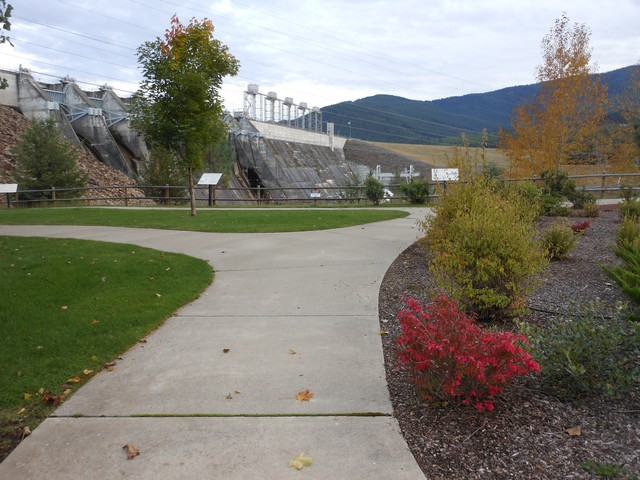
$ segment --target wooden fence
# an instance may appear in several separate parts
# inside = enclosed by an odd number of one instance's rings
[[[188,186],[125,186],[115,185],[113,186],[95,186],[75,189],[19,190],[15,193],[0,195],[0,205],[5,207],[48,206],[110,205],[119,206],[188,205]],[[364,195],[364,186],[321,187],[325,196],[317,197],[318,187],[257,188],[217,188],[212,192],[205,186],[197,186],[198,206],[208,205],[232,206],[242,204],[269,205],[308,205],[357,204],[370,202]],[[640,173],[603,173],[568,176],[579,187],[601,199],[620,197],[620,189],[627,186],[640,191]],[[384,198],[383,203],[405,203],[407,198],[397,193],[392,198]],[[431,196],[437,198],[442,190],[443,183],[434,184],[434,192]],[[540,178],[505,179],[518,182],[526,181],[541,182]],[[392,191],[398,192],[400,185],[391,185],[384,187]],[[297,191],[294,199],[280,193]],[[39,197],[30,200],[24,197]]]

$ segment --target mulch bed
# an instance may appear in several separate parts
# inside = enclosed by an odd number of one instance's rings
[[[414,244],[399,256],[386,273],[380,290],[379,303],[381,330],[388,332],[383,339],[388,384],[395,415],[409,447],[428,479],[589,479],[604,478],[584,468],[583,463],[588,462],[621,466],[626,472],[614,478],[633,478],[640,475],[640,390],[619,402],[596,398],[584,399],[578,404],[567,403],[536,389],[522,379],[517,380],[495,401],[496,409],[492,412],[478,412],[471,408],[458,405],[436,406],[420,399],[405,372],[397,368],[395,341],[401,331],[395,314],[404,307],[403,298],[413,297],[423,301],[428,300],[434,288],[424,252]],[[592,222],[587,234],[578,238],[577,247],[565,260],[550,263],[543,282],[529,298],[528,306],[534,310],[520,318],[541,326],[556,320],[561,313],[571,311],[575,306],[598,298],[607,305],[626,300],[620,289],[600,268],[601,264],[610,265],[618,261],[611,248],[619,225],[619,215],[614,208],[604,208],[598,218],[570,218],[571,223],[587,220]],[[570,435],[567,430],[580,426],[580,435]],[[542,225],[556,220],[542,218]]]

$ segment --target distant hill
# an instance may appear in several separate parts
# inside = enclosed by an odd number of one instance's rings
[[[446,145],[458,141],[460,134],[464,132],[473,140],[478,138],[483,129],[495,135],[500,128],[509,129],[511,113],[518,104],[534,98],[539,88],[538,84],[510,87],[487,93],[473,94],[430,101],[418,101],[395,96],[381,94],[353,101],[339,103],[322,108],[323,122],[334,122],[336,134],[362,140],[379,142]],[[625,93],[634,69],[640,72],[640,66],[635,65],[605,73],[595,74],[608,86],[610,100]]]

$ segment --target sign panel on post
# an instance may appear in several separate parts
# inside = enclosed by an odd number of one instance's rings
[[[17,191],[18,184],[0,184],[0,193],[16,193]]]
[[[214,185],[214,186],[218,184],[221,178],[222,174],[220,173],[203,173],[199,181],[198,180],[198,185]]]
[[[459,170],[456,168],[435,168],[431,170],[432,176],[432,181],[444,182],[451,181],[459,181]]]
[[[313,198],[321,198],[321,190],[319,189],[311,189],[310,193],[310,197]]]

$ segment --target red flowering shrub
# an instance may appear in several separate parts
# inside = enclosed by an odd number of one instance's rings
[[[412,378],[422,397],[428,400],[454,398],[481,411],[494,409],[492,399],[503,391],[503,385],[516,376],[540,370],[539,366],[520,344],[528,342],[524,336],[511,333],[490,331],[477,324],[474,318],[459,310],[457,304],[442,294],[430,304],[423,304],[413,299],[408,300],[407,305],[398,315],[403,332],[397,340],[399,364],[410,371]]]
[[[571,225],[574,234],[580,234],[585,235],[588,229],[591,225],[592,224],[588,221],[585,221],[581,222],[577,222]]]

